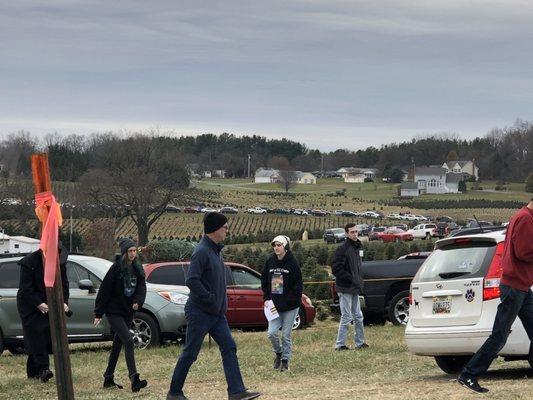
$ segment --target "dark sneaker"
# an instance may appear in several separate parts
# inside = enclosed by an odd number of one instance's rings
[[[477,393],[487,393],[489,390],[486,388],[480,386],[478,382],[476,377],[471,377],[460,375],[457,379],[457,381],[460,385],[469,389]]]
[[[281,364],[281,357],[282,353],[276,353],[276,356],[273,364],[273,368],[276,370],[278,370],[280,368]]]
[[[166,397],[166,400],[188,400],[188,399],[183,393],[174,395],[170,393],[168,393]]]
[[[281,360],[280,372],[284,371],[288,371],[289,369],[289,364],[288,360]]]
[[[357,349],[361,349],[368,348],[369,346],[368,344],[364,343],[362,345],[357,347]]]
[[[45,383],[49,381],[53,376],[53,374],[49,369],[45,369],[40,372],[39,377],[41,381],[41,382]]]
[[[261,394],[257,392],[253,392],[245,391],[240,393],[234,394],[230,394],[228,397],[229,400],[250,400],[258,398]]]
[[[349,350],[351,349],[345,345],[338,347],[335,348],[336,351]]]
[[[120,385],[115,382],[113,377],[106,377],[104,380],[103,387],[106,388],[114,388],[123,389],[123,386]]]

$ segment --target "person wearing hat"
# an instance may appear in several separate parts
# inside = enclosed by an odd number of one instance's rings
[[[250,400],[259,397],[260,393],[247,391],[243,382],[238,361],[236,344],[232,337],[225,314],[227,307],[226,282],[226,269],[221,252],[228,230],[227,218],[223,214],[216,212],[209,212],[204,217],[203,221],[205,234],[196,247],[191,257],[190,265],[186,277],[186,284],[190,290],[189,298],[185,306],[185,313],[187,321],[187,327],[185,343],[174,370],[169,390],[166,400],[188,400],[183,391],[183,387],[190,368],[197,358],[206,335],[210,334],[218,345],[221,354],[227,386],[229,400]]]
[[[50,370],[49,357],[51,350],[51,343],[47,299],[44,278],[43,253],[40,249],[27,255],[19,261],[20,271],[19,289],[17,293],[17,308],[21,319],[23,330],[25,349],[28,356],[26,368],[28,378],[36,378],[45,383],[54,376]],[[60,268],[63,292],[64,310],[68,313],[69,287],[66,271],[68,252],[64,246],[58,242]]]
[[[303,290],[303,282],[300,268],[296,259],[290,250],[290,239],[286,236],[278,235],[271,242],[274,252],[267,260],[261,274],[261,282],[265,304],[271,299],[279,316],[269,322],[268,331],[268,337],[272,345],[275,356],[273,367],[277,370],[282,371],[288,370],[292,351],[292,344],[291,339],[292,329],[295,319],[298,314]],[[281,328],[281,343],[278,335]]]
[[[122,238],[119,243],[121,255],[117,255],[115,262],[108,271],[101,284],[96,299],[94,313],[95,317],[94,322],[95,327],[100,323],[103,315],[105,315],[114,333],[113,342],[106,371],[104,373],[104,388],[123,388],[114,381],[114,372],[123,345],[132,391],[136,392],[147,386],[147,380],[141,380],[137,371],[134,355],[134,344],[132,335],[130,331],[135,311],[141,309],[146,296],[146,287],[144,270],[137,256],[137,248],[135,242],[128,238]]]

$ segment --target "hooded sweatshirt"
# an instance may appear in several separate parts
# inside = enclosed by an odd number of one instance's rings
[[[502,260],[503,273],[501,281],[502,284],[527,292],[533,284],[533,210],[527,207],[523,207],[514,215],[509,224],[506,235],[505,244],[505,248]]]
[[[261,275],[261,281],[264,300],[272,300],[278,312],[282,312],[292,310],[300,306],[303,289],[303,283],[300,268],[296,259],[289,249],[280,261],[275,253],[266,262]]]

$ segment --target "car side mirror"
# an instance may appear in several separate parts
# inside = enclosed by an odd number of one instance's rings
[[[80,290],[88,290],[89,293],[95,293],[96,291],[94,288],[93,282],[89,279],[83,279],[79,281],[78,285]]]

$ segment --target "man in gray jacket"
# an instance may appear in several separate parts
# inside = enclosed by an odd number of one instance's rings
[[[337,248],[335,252],[332,267],[332,272],[336,279],[335,283],[337,292],[339,297],[341,316],[335,348],[337,350],[346,350],[350,349],[345,345],[350,323],[353,321],[355,329],[354,339],[356,348],[365,348],[369,346],[365,343],[363,320],[362,312],[360,307],[359,296],[363,291],[363,280],[361,256],[360,252],[362,248],[361,242],[357,239],[357,229],[354,223],[348,223],[345,227],[345,231],[347,235],[345,242]]]
[[[206,334],[210,334],[218,345],[221,355],[228,388],[228,400],[251,400],[259,397],[260,393],[247,391],[243,382],[238,362],[236,344],[232,337],[225,314],[227,307],[226,284],[226,271],[221,252],[223,246],[221,242],[225,239],[228,230],[227,219],[223,214],[216,212],[210,212],[204,216],[204,230],[205,234],[191,256],[191,262],[187,273],[186,284],[190,290],[189,298],[185,307],[185,312],[187,320],[186,343],[176,365],[166,400],[188,400],[183,391],[184,383],[190,368],[198,356]]]

